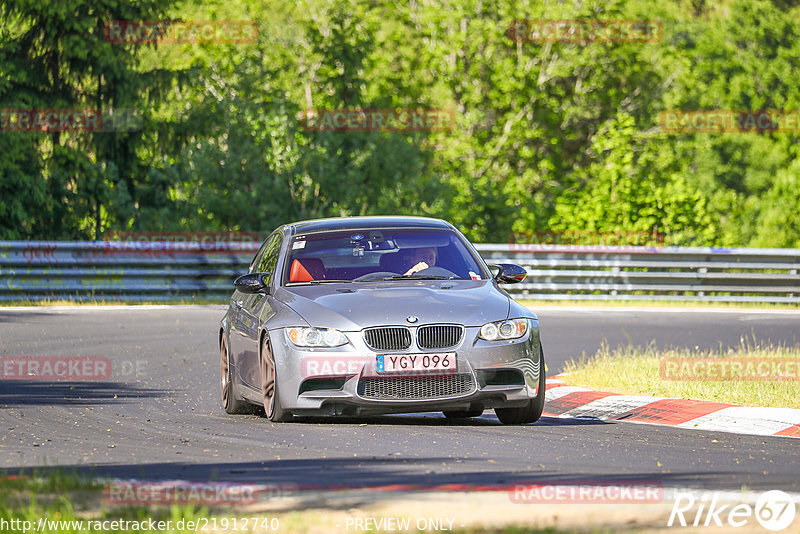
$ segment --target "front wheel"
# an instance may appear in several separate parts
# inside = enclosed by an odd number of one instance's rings
[[[261,378],[263,401],[265,414],[268,419],[273,422],[284,422],[292,419],[292,414],[282,408],[278,391],[278,384],[276,368],[270,342],[268,335],[264,335],[262,344],[261,359]]]
[[[538,395],[525,406],[518,408],[496,408],[495,413],[502,424],[519,424],[534,423],[540,419],[543,409],[545,400],[546,378],[545,364],[543,352],[540,345],[540,360],[539,364],[540,368],[539,376]]]

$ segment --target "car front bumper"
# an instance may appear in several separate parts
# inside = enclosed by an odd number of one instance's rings
[[[391,353],[373,351],[365,343],[361,332],[344,332],[350,342],[345,346],[334,349],[304,349],[294,346],[286,337],[282,328],[269,332],[277,369],[280,401],[284,408],[298,415],[359,415],[438,411],[467,411],[475,408],[518,407],[525,405],[544,391],[538,392],[540,374],[545,372],[540,365],[540,346],[538,322],[531,319],[531,327],[526,335],[517,340],[488,342],[478,338],[479,327],[467,327],[461,343],[453,348],[438,351],[410,350],[390,354],[415,354],[456,353],[457,371],[449,375],[417,373],[405,375],[388,375],[377,373],[375,363],[378,355]]]

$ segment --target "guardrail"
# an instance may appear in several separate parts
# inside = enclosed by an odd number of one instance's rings
[[[800,303],[800,249],[764,249],[685,247],[616,247],[610,246],[480,244],[475,246],[488,263],[510,262],[520,264],[529,271],[524,283],[505,286],[510,293],[526,298],[546,300],[649,300],[771,302]],[[246,270],[259,244],[228,242],[40,242],[0,241],[0,301],[55,299],[74,300],[168,300],[203,297],[225,301],[232,292],[232,280]]]
[[[226,301],[232,292],[232,280],[245,271],[261,243],[216,242],[130,241],[81,242],[42,242],[0,241],[0,301],[45,299],[84,300],[137,300],[152,301],[202,297]]]
[[[766,249],[744,248],[610,246],[583,245],[475,245],[487,263],[515,262],[529,270],[526,280],[513,286],[513,292],[526,298],[548,300],[654,300],[800,303],[800,249]]]

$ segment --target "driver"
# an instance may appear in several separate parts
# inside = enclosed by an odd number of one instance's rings
[[[437,251],[436,247],[422,247],[414,250],[409,259],[411,267],[403,274],[407,276],[434,266],[437,258]]]

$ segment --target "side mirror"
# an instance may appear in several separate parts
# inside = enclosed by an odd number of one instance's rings
[[[253,294],[263,292],[268,292],[268,285],[264,279],[265,276],[268,276],[272,273],[249,273],[251,274],[246,274],[237,278],[234,282],[236,289],[245,294]]]
[[[526,270],[520,266],[515,264],[507,264],[503,263],[492,266],[497,268],[497,272],[493,278],[499,283],[506,283],[510,284],[522,282],[525,278],[527,274]]]

